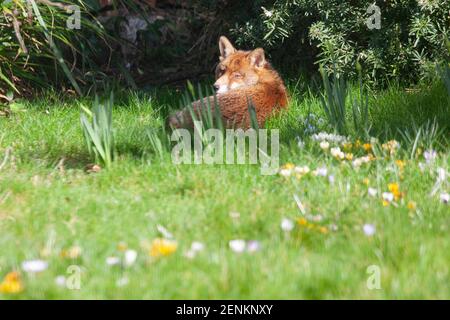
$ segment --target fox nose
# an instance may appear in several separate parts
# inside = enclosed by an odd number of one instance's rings
[[[221,85],[215,84],[213,85],[216,91],[219,90],[220,86]]]

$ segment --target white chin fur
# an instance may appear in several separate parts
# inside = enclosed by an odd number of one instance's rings
[[[227,86],[220,86],[218,90],[217,91],[218,94],[222,93],[226,93],[228,90]]]

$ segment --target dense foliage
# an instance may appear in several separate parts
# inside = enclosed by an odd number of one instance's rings
[[[99,48],[108,46],[109,39],[101,25],[93,19],[91,13],[92,7],[88,5],[88,1],[79,1],[55,2],[34,0],[24,1],[16,1],[6,0],[1,4],[0,25],[0,95],[6,91],[13,91],[19,94],[26,94],[29,88],[47,87],[49,83],[67,84],[74,90],[81,94],[81,87],[88,79],[96,77],[95,73],[98,63],[106,60]],[[71,17],[75,17],[72,5],[76,5],[80,8],[79,23],[78,27]],[[91,1],[94,6],[96,1]]]
[[[450,2],[446,0],[409,0],[379,1],[365,0],[351,1],[329,0],[318,1],[304,0],[286,0],[266,1],[257,1],[246,11],[244,20],[235,25],[232,31],[240,43],[252,46],[264,46],[273,53],[273,58],[289,66],[298,65],[311,68],[311,62],[324,64],[329,72],[334,66],[348,75],[356,75],[355,62],[359,61],[371,79],[380,82],[396,78],[409,82],[428,76],[435,71],[435,62],[441,62],[449,58],[449,52],[446,48],[450,34]],[[377,12],[374,4],[378,5],[380,16],[380,26],[375,25],[375,16]]]

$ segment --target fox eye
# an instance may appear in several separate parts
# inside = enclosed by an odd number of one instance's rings
[[[233,77],[236,78],[241,78],[244,76],[240,73],[236,72],[234,74],[233,72]]]

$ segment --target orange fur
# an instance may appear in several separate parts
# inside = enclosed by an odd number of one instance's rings
[[[219,46],[221,52],[220,61],[216,69],[216,80],[215,85],[218,90],[217,97],[217,104],[220,109],[224,123],[226,127],[237,127],[248,128],[250,125],[250,116],[248,110],[248,100],[252,101],[255,108],[259,126],[263,126],[266,120],[281,108],[287,107],[288,102],[287,93],[283,82],[278,74],[265,59],[264,53],[263,49],[259,48],[252,51],[237,51],[225,37],[220,37]],[[168,120],[168,124],[175,128],[193,128],[193,122],[189,110],[186,108],[170,116]],[[203,104],[200,100],[193,103],[193,110],[199,115],[203,106],[207,105],[206,100],[209,99],[210,104],[214,112],[214,96],[204,98]]]

